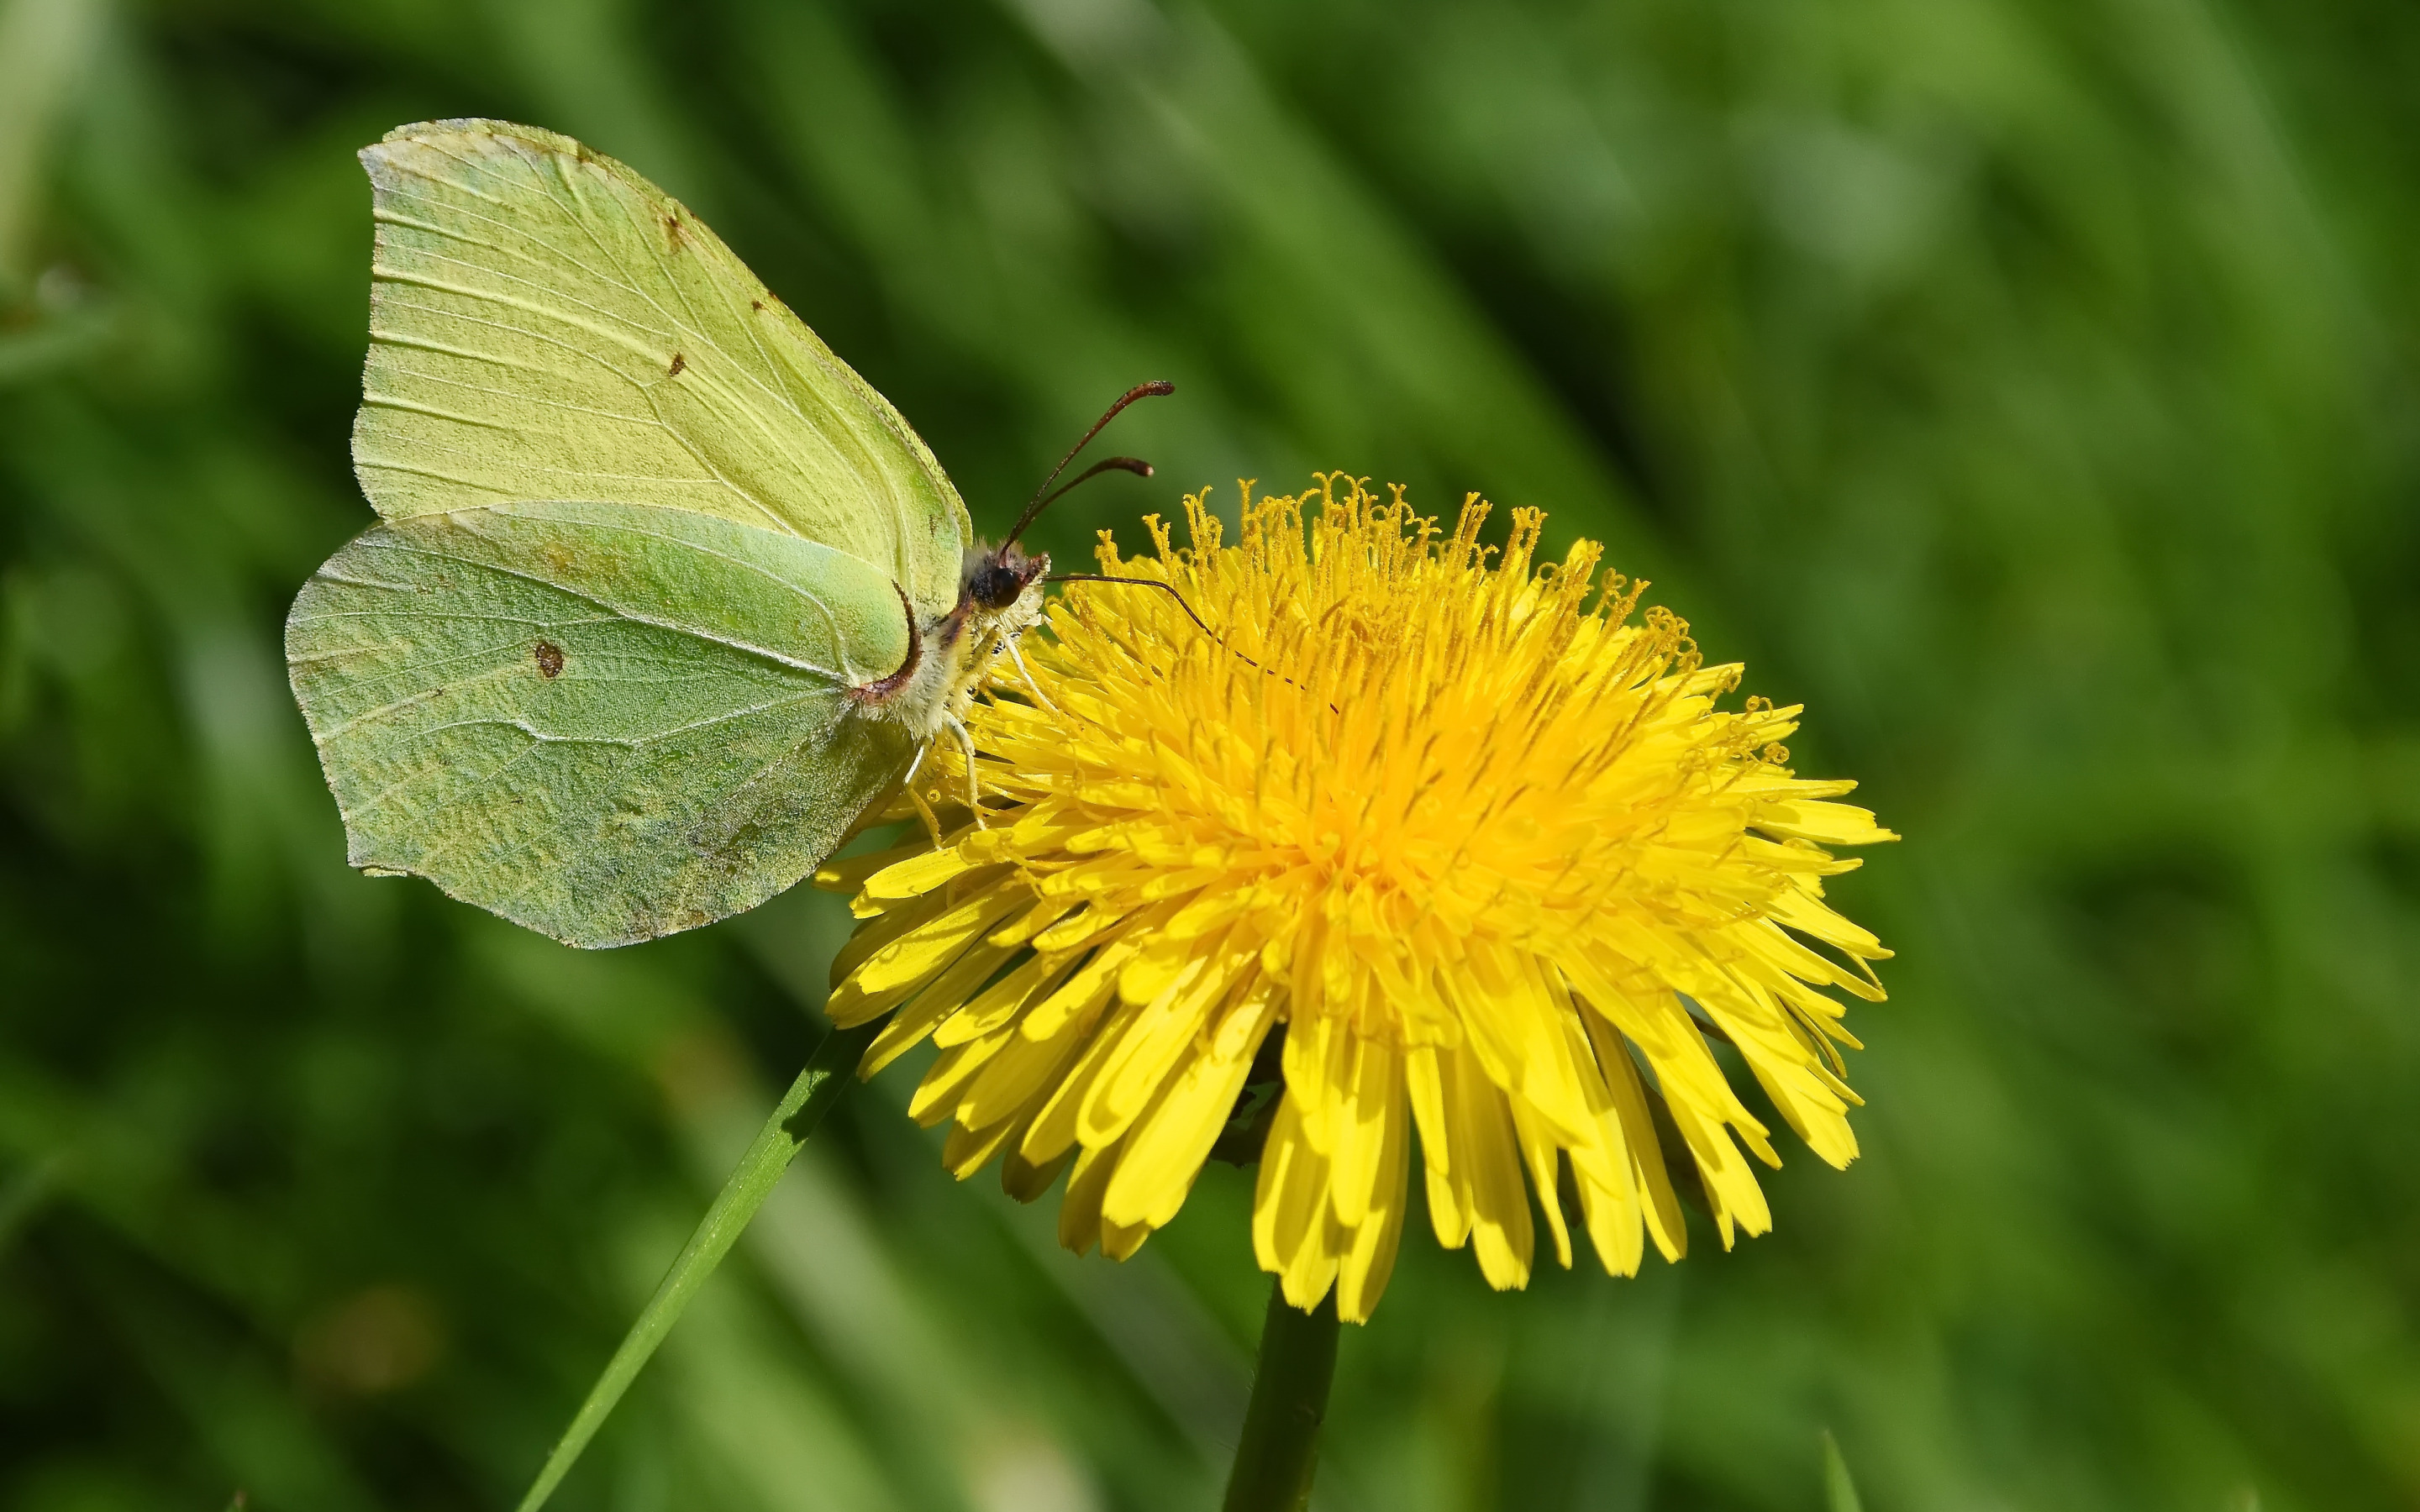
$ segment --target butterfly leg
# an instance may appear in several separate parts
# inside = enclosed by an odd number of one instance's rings
[[[970,807],[976,829],[985,828],[976,776],[976,749],[970,732],[962,720],[954,712],[945,716],[946,724],[956,735],[963,748],[967,764],[967,779]]]
[[[930,747],[928,742],[918,746],[915,756],[902,780],[902,788],[921,818],[936,848],[941,848],[945,843],[944,836],[936,816],[912,783]]]
[[[1009,638],[1001,642],[1016,665],[1026,686],[1042,706],[1055,714],[1061,712],[1042,691],[1021,656],[1015,638]]]

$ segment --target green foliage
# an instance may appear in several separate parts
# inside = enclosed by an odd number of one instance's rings
[[[1897,949],[1890,1003],[1854,1014],[1864,1158],[1842,1177],[1798,1152],[1772,1180],[1777,1231],[1626,1282],[1553,1273],[1508,1297],[1413,1233],[1377,1319],[1343,1338],[1320,1490],[1331,1507],[1812,1508],[1807,1444],[1838,1423],[1876,1507],[2386,1509],[2420,1499],[2420,1172],[2398,1151],[2420,1075],[2420,675],[2411,244],[2420,226],[2407,7],[1973,0],[1949,5],[1012,0],[998,6],[532,3],[0,0],[0,1508],[510,1506],[816,1034],[823,965],[846,926],[829,898],[790,896],[691,937],[581,956],[404,882],[357,876],[281,674],[277,630],[295,584],[368,521],[346,454],[366,331],[369,214],[353,152],[403,120],[490,114],[574,133],[662,182],[914,422],[992,532],[1104,400],[1146,377],[1180,392],[1121,421],[1115,445],[1162,468],[1072,495],[1036,542],[1067,558],[1193,486],[1352,466],[1447,511],[1467,487],[1601,536],[1761,692],[1811,708],[1800,769],[1848,775],[1906,841],[1838,890]],[[947,1177],[901,1108],[912,1065],[843,1103],[563,1489],[561,1507],[1209,1507],[1225,1469],[1264,1291],[1243,1236],[1250,1177],[1214,1165],[1177,1223],[1125,1267],[1056,1254],[1048,1216]]]

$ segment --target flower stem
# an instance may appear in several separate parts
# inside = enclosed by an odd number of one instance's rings
[[[783,1096],[600,1375],[520,1504],[519,1512],[535,1512],[548,1499],[705,1281],[715,1270],[809,1136],[852,1079],[851,1072],[880,1026],[879,1022],[829,1033]]]
[[[1334,1371],[1340,1324],[1333,1289],[1308,1314],[1285,1302],[1281,1278],[1273,1282],[1254,1382],[1223,1505],[1224,1512],[1299,1512],[1308,1505],[1317,1458],[1318,1442]]]

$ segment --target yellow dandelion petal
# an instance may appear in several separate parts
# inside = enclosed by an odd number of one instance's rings
[[[1170,1092],[1137,1131],[1104,1199],[1104,1216],[1122,1224],[1155,1228],[1171,1221],[1216,1142],[1243,1088],[1261,1037],[1274,1021],[1275,994],[1264,983],[1230,1017],[1240,1028],[1197,1053],[1171,1084]]]
[[[1771,1116],[1833,1165],[1854,1159],[1842,997],[1879,999],[1880,942],[1824,900],[1824,881],[1856,866],[1826,848],[1896,839],[1845,796],[1853,782],[1799,779],[1786,764],[1800,711],[1751,697],[1726,710],[1742,670],[1703,664],[1679,618],[1638,603],[1641,585],[1601,573],[1592,542],[1540,562],[1541,514],[1518,509],[1502,548],[1481,544],[1487,506],[1471,498],[1450,532],[1340,473],[1300,495],[1245,500],[1234,545],[1199,495],[1186,500],[1187,548],[1155,517],[1150,555],[1128,559],[1104,533],[1102,571],[1171,587],[1075,586],[1024,647],[1030,671],[968,711],[982,814],[969,814],[967,759],[948,742],[934,748],[919,795],[957,830],[825,867],[817,884],[852,892],[861,927],[834,965],[836,1023],[892,1015],[866,1058],[868,1072],[929,1037],[939,1051],[910,1103],[919,1119],[951,1124],[943,1160],[961,1178],[997,1158],[1008,1191],[1032,1201],[1064,1176],[1062,1242],[1124,1258],[1176,1216],[1207,1159],[1261,1128],[1252,1248],[1298,1307],[1334,1292],[1341,1317],[1366,1320],[1388,1284],[1409,1204],[1415,1149],[1433,1232],[1498,1288],[1525,1286],[1543,1241],[1566,1267],[1582,1241],[1610,1273],[1685,1254],[1684,1186],[1725,1245],[1773,1222],[1754,1167],[1778,1164]]]

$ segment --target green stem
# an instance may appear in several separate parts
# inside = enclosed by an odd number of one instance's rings
[[[1280,1280],[1273,1283],[1253,1387],[1223,1504],[1224,1512],[1299,1512],[1308,1505],[1316,1464],[1319,1436],[1334,1372],[1339,1329],[1333,1288],[1313,1311],[1307,1313],[1286,1304]]]
[[[706,1280],[709,1277],[808,1138],[851,1080],[851,1072],[880,1026],[878,1022],[828,1034],[780,1102],[598,1378],[520,1505],[519,1512],[538,1512]]]

